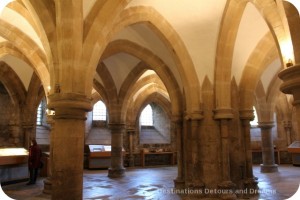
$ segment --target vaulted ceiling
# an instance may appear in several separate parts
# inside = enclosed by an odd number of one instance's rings
[[[211,0],[207,1],[193,0],[133,0],[127,5],[126,9],[137,8],[148,10],[150,14],[156,15],[163,23],[167,23],[172,30],[176,32],[186,48],[189,55],[195,67],[195,69],[200,85],[204,80],[206,76],[212,83],[215,75],[215,68],[217,47],[220,31],[223,21],[224,13],[227,0]],[[244,69],[251,56],[256,50],[260,43],[265,40],[270,31],[266,21],[255,6],[250,1],[243,11],[237,34],[234,40],[234,50],[232,58],[232,71],[231,75],[239,84],[242,78]],[[115,35],[113,37],[111,42],[116,41],[128,41],[148,50],[164,62],[172,72],[180,87],[182,88],[182,81],[180,78],[180,72],[176,69],[176,64],[171,54],[157,30],[153,29],[149,23],[136,23],[126,27]],[[7,24],[14,30],[18,32],[20,37],[29,37],[44,53],[45,50],[40,37],[41,33],[34,25],[34,16],[26,9],[27,1],[19,0],[15,0],[8,4],[4,9],[0,17],[1,24]],[[132,69],[138,65],[142,60],[134,55],[121,51],[100,60],[107,68],[115,84],[117,90],[120,90],[124,81]],[[8,64],[17,74],[27,90],[31,79],[34,71],[27,61],[21,58],[22,56],[11,55],[8,50],[1,50],[0,59]],[[270,57],[270,61],[266,63],[265,69],[261,77],[262,84],[266,90],[273,79],[282,66],[279,55],[274,47],[275,54]],[[83,0],[83,17],[86,18],[97,0]],[[7,40],[0,32],[0,48],[5,49]],[[101,76],[97,73],[95,76],[95,80],[102,84]],[[288,0],[292,3],[299,9],[299,1],[295,0]],[[271,38],[269,46],[276,47],[276,43]]]

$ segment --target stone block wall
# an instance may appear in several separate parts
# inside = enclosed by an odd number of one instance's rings
[[[19,132],[14,132],[19,130],[13,127],[19,123],[13,119],[15,110],[10,98],[10,96],[6,93],[7,94],[0,93],[0,141],[0,147],[14,146],[14,142],[13,137],[17,136],[19,136]],[[13,134],[17,135],[13,136]]]
[[[153,124],[156,130],[165,138],[170,141],[170,120],[168,116],[166,114],[162,109],[161,107],[155,104],[152,104],[153,112]]]

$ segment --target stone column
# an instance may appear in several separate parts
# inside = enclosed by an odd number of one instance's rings
[[[205,185],[202,180],[203,174],[203,170],[201,164],[201,158],[199,158],[201,154],[200,150],[201,151],[199,143],[200,138],[199,128],[199,124],[203,117],[201,113],[202,112],[192,112],[194,113],[187,114],[185,117],[188,126],[186,132],[186,136],[184,141],[187,141],[186,146],[186,151],[184,155],[186,155],[185,160],[185,165],[186,167],[185,172],[185,176],[186,180],[185,183],[189,188],[198,189],[204,189]]]
[[[216,109],[214,118],[220,121],[221,145],[221,155],[222,161],[221,159],[222,169],[221,167],[222,173],[222,181],[218,186],[220,189],[229,191],[234,189],[237,186],[231,181],[230,170],[230,155],[229,146],[229,134],[230,136],[229,129],[229,121],[233,118],[233,114],[231,109]],[[219,195],[223,199],[236,199],[236,194],[234,193],[227,193],[225,192]]]
[[[291,138],[291,133],[292,125],[291,121],[283,121],[284,131],[285,129],[286,134],[287,146],[288,146],[292,143]]]
[[[108,171],[108,177],[112,178],[116,178],[125,176],[125,169],[123,166],[123,157],[122,153],[123,143],[123,134],[125,131],[125,124],[113,123],[109,124],[109,126],[111,132],[111,166]]]
[[[185,116],[183,122],[183,142],[184,140],[183,147],[183,159],[184,157],[183,164],[184,169],[183,167],[185,177],[184,178],[185,186],[189,188],[192,180],[191,170],[192,171],[190,162],[189,162],[191,159],[191,148],[192,150],[190,143],[190,125],[189,120],[187,116]]]
[[[244,182],[245,188],[252,189],[257,189],[257,182],[253,175],[253,171],[252,164],[253,166],[252,159],[251,139],[250,128],[250,120],[251,122],[254,118],[253,110],[242,110],[244,111],[240,111],[240,118],[242,122],[242,124],[243,130],[242,130],[245,142],[245,156],[246,160],[245,164],[246,164],[245,168],[246,168],[245,178]]]
[[[47,194],[51,194],[52,192],[52,172],[51,170],[53,150],[53,138],[54,124],[53,115],[47,115],[47,122],[50,126],[50,131],[49,133],[50,137],[49,154],[48,166],[47,177],[48,178],[44,179],[44,186],[43,193]]]
[[[134,149],[134,139],[135,129],[133,128],[129,128],[128,127],[127,132],[129,136],[129,167],[134,167],[134,153],[133,155]]]
[[[262,150],[262,156],[263,162],[261,165],[261,172],[264,173],[277,172],[278,170],[278,165],[275,164],[274,154],[274,150],[272,134],[272,128],[274,127],[274,123],[272,122],[258,122],[259,126],[261,129]]]
[[[293,104],[296,108],[297,122],[297,127],[298,131],[296,131],[295,139],[296,141],[300,141],[300,66],[298,63],[297,65],[289,67],[283,70],[278,74],[279,78],[283,80],[283,82],[281,85],[280,89],[283,93],[288,94],[292,94],[294,98],[294,100]]]
[[[24,139],[23,142],[24,148],[29,149],[31,139],[33,139],[33,128],[35,127],[34,124],[23,124],[22,126],[23,130],[24,136],[23,135]]]
[[[172,121],[174,123],[172,123],[176,138],[176,144],[177,162],[177,171],[178,169],[177,178],[174,180],[175,188],[180,189],[184,188],[185,184],[184,165],[184,161],[183,142],[184,142],[183,133],[182,119],[178,118],[179,117],[174,117]]]
[[[52,182],[52,199],[69,200],[69,199],[82,200],[83,188],[83,172],[84,150],[84,140],[85,128],[86,112],[91,110],[91,100],[84,95],[73,93],[56,93],[58,94],[53,94],[48,97],[49,101],[48,108],[56,110],[54,118],[55,122],[55,128],[52,132],[53,135],[52,140],[52,157],[51,168],[52,174],[51,178]]]

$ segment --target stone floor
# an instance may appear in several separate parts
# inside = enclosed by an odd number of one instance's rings
[[[152,168],[135,168],[127,169],[126,177],[117,179],[111,179],[107,177],[107,170],[84,170],[84,182],[83,199],[86,200],[167,200],[190,199],[195,199],[188,196],[181,198],[176,194],[172,194],[173,180],[177,172],[177,167],[156,167]],[[264,200],[283,200],[292,196],[298,188],[300,181],[300,167],[296,167],[291,165],[280,165],[279,172],[264,174],[260,173],[260,169],[259,166],[254,166],[254,175],[258,178],[259,184],[259,196],[252,197],[251,200],[261,199]],[[43,180],[41,177],[36,185],[26,186],[25,183],[21,183],[4,186],[2,187],[5,193],[11,198],[19,200],[42,200],[49,199],[51,197],[42,193],[43,185]]]

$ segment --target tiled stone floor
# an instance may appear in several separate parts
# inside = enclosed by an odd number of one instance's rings
[[[117,179],[111,179],[107,177],[107,170],[84,170],[84,182],[83,199],[86,200],[176,200],[181,199],[178,195],[169,193],[164,191],[170,191],[173,186],[173,180],[176,176],[177,171],[177,167],[158,167],[154,168],[135,168],[127,169],[126,177]],[[258,178],[260,191],[260,195],[250,199],[253,200],[283,200],[292,196],[298,188],[300,181],[300,167],[296,167],[291,165],[279,165],[279,172],[264,174],[260,173],[260,169],[259,166],[254,166],[254,175]],[[3,189],[6,194],[12,198],[19,200],[42,200],[49,199],[51,197],[42,193],[43,185],[43,179],[40,178],[36,185],[26,186],[25,183],[20,183],[11,185],[3,186]],[[194,199],[188,196],[187,196],[182,199]]]

